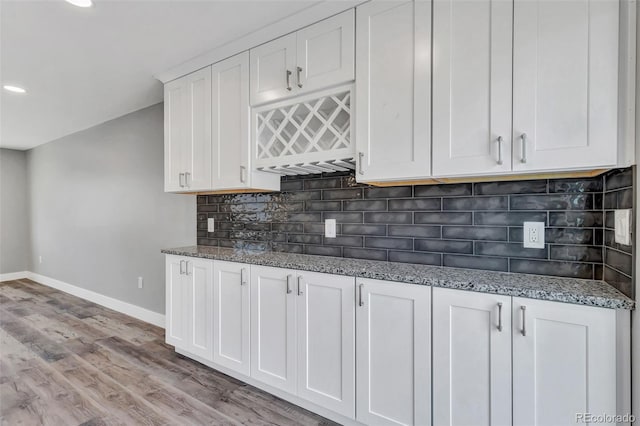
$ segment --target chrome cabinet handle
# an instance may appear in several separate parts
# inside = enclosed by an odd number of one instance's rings
[[[503,328],[502,321],[502,308],[503,304],[500,302],[497,304],[498,308],[498,324],[497,328],[499,332],[502,332]]]
[[[498,165],[502,165],[503,163],[502,146],[503,142],[503,138],[502,136],[498,136],[497,140],[498,144],[498,156],[497,163]]]
[[[364,284],[360,283],[358,287],[359,289],[359,293],[358,304],[360,307],[364,306],[363,295],[363,290]]]
[[[290,70],[286,70],[286,89],[287,91],[291,91],[292,89],[290,82],[290,77],[292,73]]]
[[[240,180],[243,184],[245,181],[245,173],[246,167],[244,166],[240,166]]]
[[[521,158],[521,163],[526,163],[527,161],[527,154],[526,147],[527,139],[527,135],[526,133],[522,133],[521,138],[521,147],[522,151]]]
[[[286,278],[286,293],[288,294],[292,293],[291,285],[290,283],[293,276],[292,274],[288,274]]]
[[[297,281],[297,295],[299,296],[303,294],[302,288],[302,276],[298,276]]]
[[[185,177],[185,185],[186,187],[190,187],[190,185],[189,181],[191,177],[191,173],[190,172],[186,172],[184,173]]]
[[[526,311],[526,306],[521,306],[522,320],[522,325],[521,334],[526,337],[526,315],[525,317]]]
[[[184,260],[180,260],[180,275],[183,275],[184,274],[184,270],[183,266],[185,261]]]
[[[246,275],[246,268],[242,268],[241,271],[241,285],[243,285],[247,284]]]
[[[358,155],[358,166],[359,174],[363,175],[364,174],[363,165],[364,152],[359,152]]]
[[[180,187],[184,187],[183,180],[184,176],[185,178],[185,173],[180,173],[179,176],[179,185]]]
[[[301,73],[303,70],[302,68],[298,66],[296,70],[297,72],[297,86],[300,88],[304,87],[303,86],[301,80]]]
[[[189,268],[189,264],[192,262],[188,261],[185,261],[185,275],[190,275]]]

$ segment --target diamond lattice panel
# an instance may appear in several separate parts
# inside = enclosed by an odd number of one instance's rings
[[[256,164],[261,169],[278,166],[301,165],[307,163],[343,160],[354,154],[351,138],[351,89],[287,105],[283,105],[262,110],[256,111]]]

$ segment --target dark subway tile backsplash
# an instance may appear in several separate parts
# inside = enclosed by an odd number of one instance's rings
[[[613,209],[634,207],[633,170],[629,168],[591,178],[511,181],[388,187],[375,187],[357,184],[352,172],[283,178],[280,193],[238,194],[198,196],[198,244],[389,261],[607,280],[612,285],[630,296],[633,268],[633,247],[616,244],[613,239]],[[546,244],[544,249],[526,249],[522,247],[524,221],[540,221],[546,224]],[[337,238],[324,238],[325,219],[337,219]],[[207,233],[207,218],[216,218],[216,232]]]

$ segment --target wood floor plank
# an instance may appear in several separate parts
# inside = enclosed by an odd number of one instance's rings
[[[67,425],[100,426],[123,425],[269,425],[332,425],[336,424],[321,417],[176,353],[173,347],[165,343],[163,329],[29,280],[0,282],[0,425]]]

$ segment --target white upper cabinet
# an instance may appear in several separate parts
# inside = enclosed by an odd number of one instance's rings
[[[565,425],[577,423],[576,414],[581,413],[616,414],[616,310],[513,297],[513,425]]]
[[[249,278],[250,270],[249,265],[238,263],[219,261],[214,261],[213,290],[213,334],[214,338],[213,351],[213,361],[228,368],[248,376],[250,372],[250,286]]]
[[[250,129],[249,85],[249,53],[245,52],[215,64],[211,67],[212,79],[212,168],[213,180],[211,188],[217,190],[250,189],[279,190],[279,176],[255,171],[251,168]]]
[[[359,181],[381,181],[424,178],[430,175],[430,137],[431,29],[431,2],[418,0],[401,2],[375,1],[363,4],[357,8],[356,59],[357,64],[356,113],[356,141],[358,160],[356,176]]]
[[[354,79],[354,11],[350,10],[300,30],[254,48],[250,52],[251,105],[257,105],[351,81]]]
[[[487,426],[511,425],[511,297],[441,288],[433,288],[433,425],[466,425]]]
[[[164,117],[165,135],[165,191],[172,192],[192,192],[210,189],[211,181],[211,67],[207,67],[166,84],[164,89],[165,95]]]
[[[556,1],[534,0],[515,0],[514,6],[513,161],[513,171],[588,168],[614,166],[617,160],[619,2],[610,0],[572,0]]]
[[[445,0],[434,0],[433,21],[433,174],[437,176],[454,175],[465,175],[506,172],[511,170],[511,134],[512,12],[513,2],[482,0],[475,1]]]
[[[431,340],[430,336],[431,290],[428,286],[405,284],[369,279],[357,279],[356,313],[357,329],[357,420],[363,424],[376,425],[415,425],[419,426],[431,424]]]

